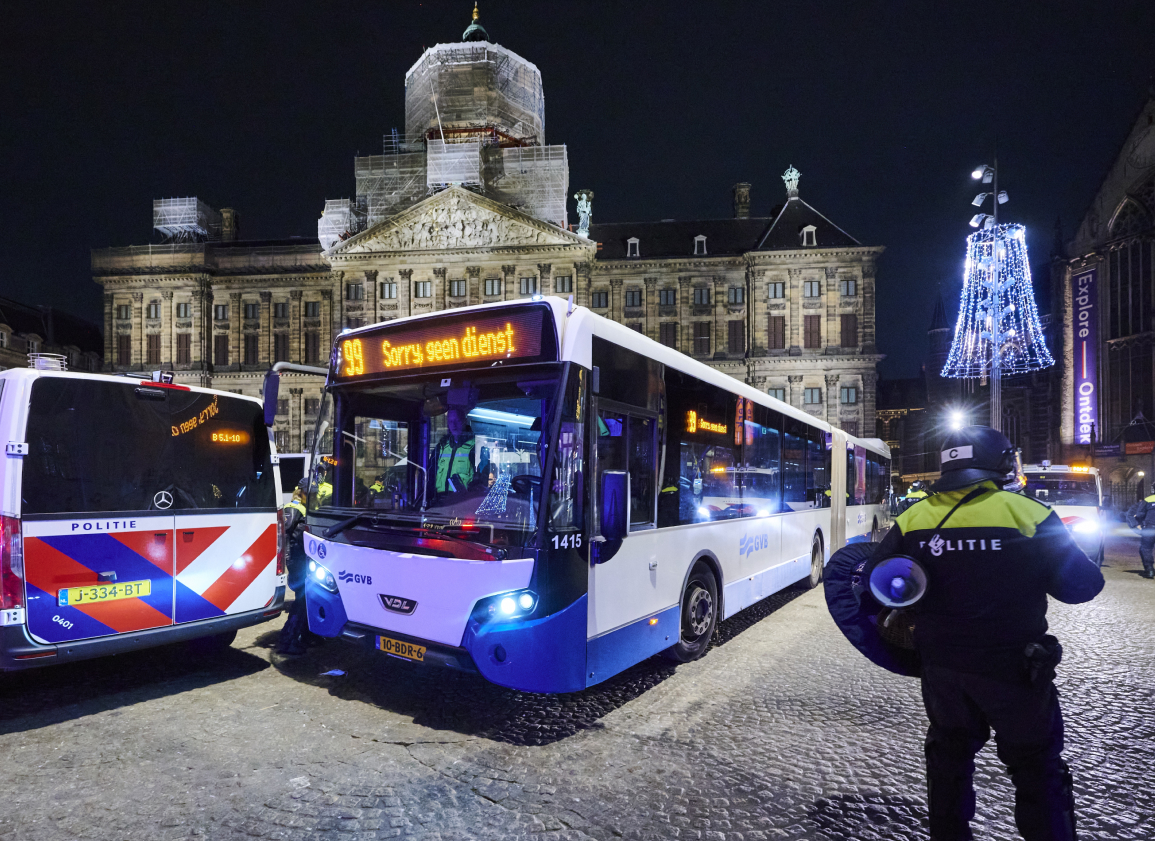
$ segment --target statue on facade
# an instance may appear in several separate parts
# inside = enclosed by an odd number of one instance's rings
[[[579,218],[577,234],[582,237],[588,238],[589,232],[590,221],[592,214],[592,201],[594,194],[592,190],[586,190],[582,189],[575,193],[574,197],[577,201],[577,206],[576,208]]]
[[[796,197],[799,195],[798,184],[800,177],[800,172],[791,165],[784,173],[782,177],[787,188],[788,198]]]

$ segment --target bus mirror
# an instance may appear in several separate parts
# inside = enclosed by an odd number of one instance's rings
[[[608,541],[622,540],[626,535],[629,515],[629,477],[626,471],[605,471],[602,476],[601,501],[602,506],[601,521],[601,534]]]
[[[264,422],[267,427],[274,426],[278,400],[280,374],[271,370],[266,372],[262,388],[264,415]]]

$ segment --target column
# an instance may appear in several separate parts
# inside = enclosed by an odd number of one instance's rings
[[[328,359],[335,337],[335,333],[332,328],[333,320],[332,289],[321,289],[320,293],[322,298],[321,305],[321,313],[320,340],[323,344],[322,359]]]
[[[748,350],[748,357],[752,358],[761,354],[765,343],[765,330],[757,330],[761,308],[765,306],[765,302],[759,292],[755,270],[752,265],[747,264],[745,275],[746,336],[746,346]]]
[[[514,288],[516,281],[516,266],[512,265],[502,265],[503,281],[503,300],[510,300],[517,297],[519,291]]]
[[[800,269],[788,269],[787,291],[789,312],[786,343],[789,355],[800,355],[803,343],[801,298],[802,292]]]
[[[644,327],[645,335],[654,340],[658,340],[659,336],[657,300],[657,294],[656,287],[658,278],[653,277],[644,278],[645,298],[645,314]]]
[[[591,271],[591,263],[587,261],[574,263],[575,275],[574,283],[575,305],[589,307],[590,299]]]
[[[688,355],[693,355],[694,348],[692,318],[692,276],[678,276],[678,296],[677,300],[678,314],[678,350]]]
[[[210,280],[206,278],[201,280],[198,297],[200,314],[196,321],[197,329],[197,337],[194,349],[194,362],[199,362],[200,384],[204,387],[211,387],[212,381],[212,309],[214,301],[214,294]]]
[[[330,301],[329,317],[330,321],[331,341],[339,334],[344,327],[344,271],[333,272],[331,278]]]
[[[861,341],[864,354],[877,354],[876,337],[875,288],[875,267],[872,261],[862,265],[862,308],[860,321]]]
[[[230,349],[228,370],[238,371],[241,369],[242,351],[242,327],[243,323],[242,296],[240,292],[230,292],[229,297],[228,328]]]
[[[826,420],[833,426],[838,427],[839,387],[838,385],[840,377],[838,374],[825,374],[826,394]]]
[[[144,318],[143,293],[132,293],[133,308],[132,317],[132,367],[142,368],[144,361]]]
[[[303,312],[303,289],[290,290],[290,341],[289,354],[290,360],[299,363],[304,363]]]
[[[466,266],[467,286],[467,305],[474,305],[480,303],[482,299],[480,284],[481,266]]]
[[[789,386],[787,395],[789,404],[797,408],[801,407],[802,403],[802,396],[801,391],[803,379],[803,375],[788,375],[788,382]]]
[[[433,270],[434,278],[433,303],[435,311],[443,311],[446,307],[447,283],[447,267],[435,267]]]
[[[114,313],[114,296],[107,292],[103,294],[104,310],[104,357],[102,371],[113,371],[117,360],[115,359],[116,347]]]
[[[610,318],[619,323],[624,323],[624,316],[622,296],[622,289],[624,281],[622,278],[610,278]]]
[[[725,277],[715,276],[712,280],[712,307],[714,315],[713,340],[714,347],[713,359],[726,358],[728,354],[728,309],[726,296],[727,286]]]
[[[378,307],[378,295],[379,289],[377,281],[379,272],[375,270],[365,270],[365,292],[363,304],[364,308],[363,313],[367,324],[373,324],[379,322]],[[293,333],[295,337],[299,331],[299,322],[293,321]],[[298,355],[294,355],[292,359],[297,359]]]
[[[412,281],[413,269],[399,269],[399,276],[398,299],[398,317],[403,317],[412,314],[411,304],[412,300]]]
[[[173,348],[173,332],[174,328],[173,309],[173,290],[161,290],[162,302],[161,313],[162,317],[161,338],[161,360],[160,367],[168,366],[169,370],[174,370],[175,354]]]
[[[873,370],[864,372],[861,376],[862,384],[862,428],[859,433],[864,437],[869,437],[875,435],[876,416],[877,388],[878,374]]]
[[[554,290],[552,279],[552,264],[548,263],[538,263],[538,293],[543,295],[548,294],[553,294]]]
[[[289,441],[291,452],[301,452],[303,448],[303,434],[302,430],[304,413],[303,408],[303,387],[294,387],[289,389],[290,397],[289,401],[290,411],[288,422]]]
[[[837,269],[833,267],[826,267],[823,289],[823,299],[825,306],[826,323],[824,327],[823,348],[838,347],[841,343],[841,325],[838,310],[838,301],[840,297],[837,278]]]
[[[274,344],[271,306],[272,292],[263,290],[260,294],[260,311],[258,357],[258,363],[267,367],[274,359]]]

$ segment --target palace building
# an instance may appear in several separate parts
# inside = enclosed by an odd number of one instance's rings
[[[798,170],[787,168],[783,201],[767,217],[750,216],[750,183],[734,185],[732,219],[606,223],[568,223],[569,171],[565,145],[546,145],[544,99],[540,73],[532,63],[491,41],[476,13],[461,42],[428,48],[406,75],[405,131],[385,135],[383,153],[354,159],[355,197],[326,201],[315,240],[244,241],[234,209],[215,210],[196,198],[155,200],[152,219],[160,244],[94,250],[92,272],[105,293],[105,366],[108,371],[172,369],[178,380],[259,396],[263,374],[275,360],[324,365],[335,338],[345,328],[433,311],[542,294],[566,296],[855,434],[874,434],[877,352],[875,336],[875,264],[884,248],[862,244],[800,198]],[[322,386],[320,378],[291,374],[283,381],[275,433],[282,452],[307,448]]]

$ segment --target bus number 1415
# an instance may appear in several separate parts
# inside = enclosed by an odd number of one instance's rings
[[[567,534],[565,535],[554,535],[552,539],[554,549],[573,549],[580,548],[582,544],[582,534]]]

